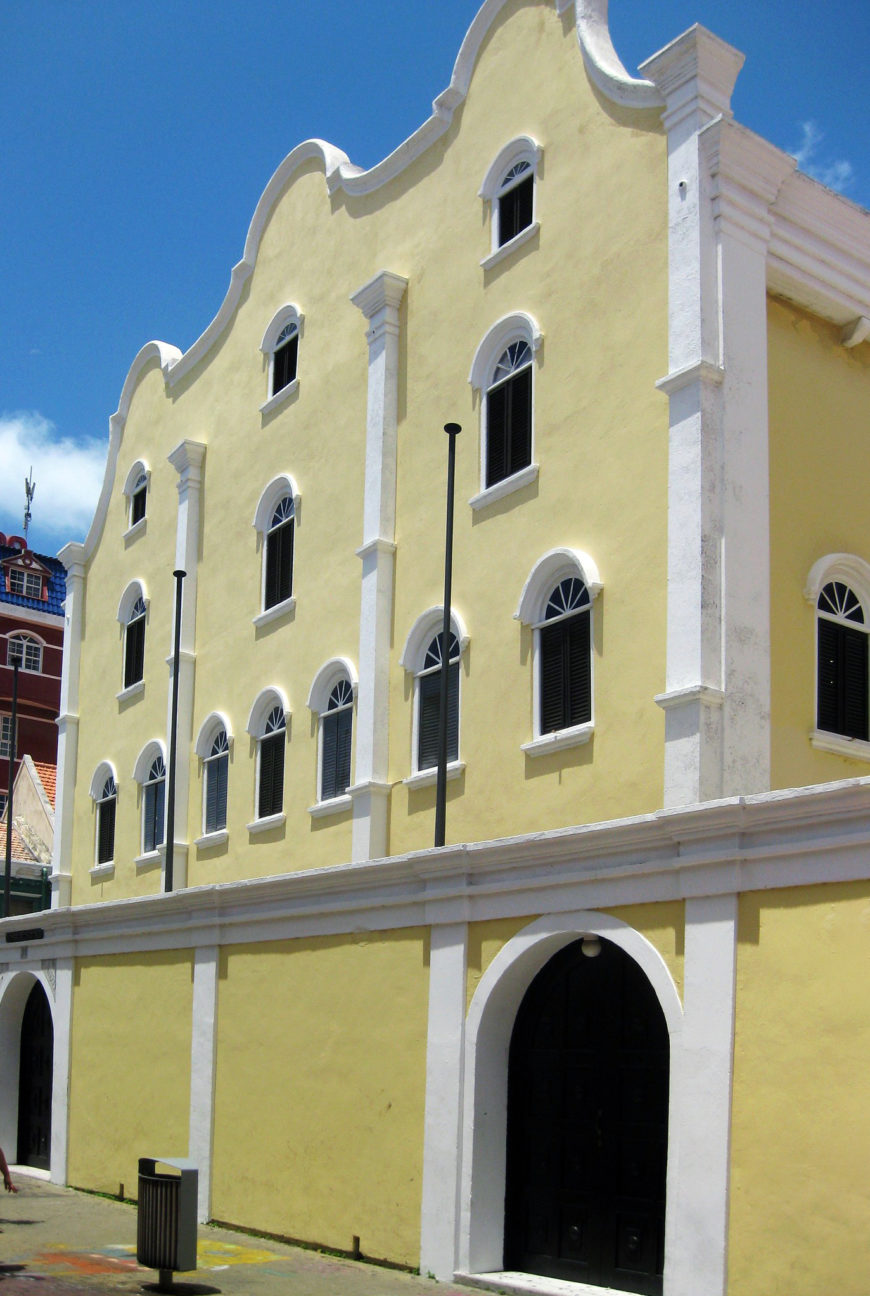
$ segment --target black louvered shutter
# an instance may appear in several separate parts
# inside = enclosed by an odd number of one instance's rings
[[[488,487],[502,480],[507,474],[508,383],[489,392],[487,396],[486,431],[487,460],[486,467],[486,486]]]
[[[126,688],[142,680],[144,675],[144,658],[145,618],[142,617],[128,624],[126,632],[125,649],[125,666],[124,683]]]
[[[424,770],[437,766],[440,699],[440,670],[420,678],[419,715],[418,770]],[[447,758],[449,762],[458,760],[459,680],[459,663],[453,663],[448,670]]]
[[[530,176],[526,180],[517,185],[499,200],[499,246],[503,245],[532,223],[533,193],[534,178]]]
[[[506,475],[511,475],[531,463],[531,425],[532,371],[530,366],[516,375],[508,384],[509,394],[509,455]]]
[[[352,734],[352,710],[349,708],[338,713],[337,718],[337,732],[335,766],[335,790],[334,795],[341,795],[345,793],[350,783],[351,750]]]
[[[116,799],[112,797],[99,803],[98,861],[99,865],[112,861],[114,853]]]
[[[847,736],[867,741],[868,735],[868,642],[866,633],[841,626],[843,632],[842,665],[843,688],[842,693],[843,727],[841,732]]]
[[[206,822],[205,829],[207,833],[223,830],[226,826],[226,812],[228,777],[228,756],[221,756],[208,762],[206,768]]]
[[[868,635],[863,632],[819,617],[818,633],[817,727],[822,730],[867,741],[868,736]]]
[[[326,800],[337,795],[337,771],[338,725],[339,713],[328,713],[323,717],[321,799]]]
[[[587,611],[551,625],[541,627],[540,635],[541,670],[540,675],[541,697],[541,733],[547,733],[587,722],[591,717],[590,617]]]
[[[273,394],[277,393],[293,381],[296,375],[298,348],[298,334],[296,334],[275,351],[273,366]]]
[[[269,608],[290,597],[292,593],[293,536],[294,522],[290,520],[268,534],[267,541],[265,594],[265,608]]]
[[[286,734],[282,731],[262,739],[260,746],[260,777],[258,803],[258,817],[262,818],[281,813],[283,806],[284,742]]]

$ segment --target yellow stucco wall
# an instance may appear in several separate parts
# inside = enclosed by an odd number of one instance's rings
[[[75,967],[70,1066],[68,1182],[73,1185],[115,1194],[122,1182],[127,1196],[137,1196],[138,1157],[188,1155],[191,1053],[192,957],[189,952],[146,953],[79,959]]]
[[[402,784],[412,767],[413,682],[398,660],[413,621],[442,596],[443,482],[447,418],[464,424],[458,450],[454,599],[472,638],[463,662],[460,753],[467,770],[449,789],[448,840],[472,840],[652,810],[661,802],[664,721],[652,699],[664,686],[666,600],[649,597],[666,579],[667,402],[653,386],[667,366],[666,150],[655,114],[627,119],[603,106],[587,81],[572,24],[542,0],[511,0],[484,39],[466,99],[447,134],[395,179],[368,196],[329,195],[319,163],[298,169],[268,217],[253,273],[218,344],[168,392],[156,361],[147,366],[133,394],[102,538],[89,564],[79,711],[81,718],[73,855],[74,903],[158,891],[159,868],[136,871],[141,811],[131,771],[145,741],[166,734],[177,476],[165,457],[184,439],[206,442],[198,594],[193,734],[179,748],[191,769],[189,805],[179,807],[179,838],[193,842],[202,830],[202,772],[191,742],[212,710],[227,714],[232,732],[227,843],[189,851],[189,885],[340,864],[350,858],[351,814],[314,820],[307,809],[316,800],[317,724],[305,705],[315,672],[331,657],[358,659],[364,457],[368,371],[367,323],[349,295],[383,268],[408,277],[400,356],[396,565],[389,724],[392,797],[389,849],[393,854],[431,845],[434,789],[411,791]],[[549,549],[566,545],[589,552],[605,583],[594,608],[594,737],[588,745],[533,760],[519,749],[532,737],[532,635],[513,615],[531,566]],[[498,318],[518,309],[534,314],[545,336],[535,366],[535,458],[541,470],[536,483],[476,513],[466,503],[480,488],[479,406],[467,378],[477,346]],[[537,189],[538,235],[486,274],[478,263],[490,250],[490,213],[477,191],[499,149],[522,133],[537,137],[545,149]],[[290,475],[302,497],[296,532],[293,612],[258,630],[261,557],[252,521],[263,489],[281,472]],[[283,825],[260,836],[246,830],[254,816],[256,746],[245,731],[253,699],[269,684],[285,690],[292,713],[286,756]],[[272,415],[260,416],[268,379],[260,341],[275,312],[290,300],[304,313],[296,393]],[[144,580],[150,597],[144,695],[119,706],[122,637],[115,617],[121,592],[133,577]],[[87,792],[95,767],[112,760],[120,777],[114,877],[93,880],[94,807]],[[140,456],[152,470],[146,532],[125,544],[124,478]]]
[[[356,1234],[364,1254],[411,1265],[418,1263],[428,990],[428,933],[418,928],[381,934],[317,938],[224,950],[221,961],[214,1152],[213,1213],[216,1218],[348,1251]]]
[[[843,348],[839,329],[782,302],[770,300],[768,314],[770,410],[771,638],[771,747],[773,788],[795,786],[868,774],[867,763],[813,749],[807,735],[815,726],[815,612],[803,594],[811,566],[830,553],[846,552],[870,562],[865,482],[870,474],[870,443],[864,433],[870,401],[870,355],[867,347]]]
[[[733,1105],[729,1296],[811,1296],[822,1291],[864,1296],[867,1290],[867,1239],[870,1234],[870,1197],[867,1174],[870,1152],[867,1113],[870,1108],[870,1022],[865,1005],[870,964],[870,885],[863,882],[744,895],[740,902]]]

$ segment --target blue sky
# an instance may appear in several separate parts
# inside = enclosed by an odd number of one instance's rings
[[[2,160],[0,263],[0,531],[21,532],[25,475],[32,462],[37,485],[30,543],[46,553],[86,534],[102,478],[110,414],[115,410],[127,370],[142,343],[157,338],[187,349],[220,306],[258,198],[279,161],[302,139],[318,135],[343,149],[358,166],[372,166],[429,116],[432,100],[448,84],[456,53],[478,6],[474,0],[331,0],[325,4],[304,0],[142,0],[9,0],[0,13],[5,72],[0,85]],[[857,0],[610,0],[610,22],[616,48],[629,71],[697,20],[747,54],[732,103],[738,120],[799,157],[804,168],[864,206],[870,206],[870,118],[865,110],[870,33],[870,2]]]

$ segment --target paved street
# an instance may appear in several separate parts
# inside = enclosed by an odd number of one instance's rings
[[[0,1296],[103,1296],[107,1293],[141,1293],[157,1291],[157,1274],[136,1265],[136,1207],[53,1185],[12,1168],[19,1194],[4,1194],[0,1200]],[[468,1290],[404,1273],[202,1225],[199,1231],[197,1272],[175,1276],[174,1290],[181,1296],[346,1296],[469,1296]]]

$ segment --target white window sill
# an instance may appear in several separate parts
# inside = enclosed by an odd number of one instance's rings
[[[259,407],[259,412],[263,415],[268,415],[283,404],[294,392],[298,390],[299,382],[298,376],[288,384],[277,392]]]
[[[308,808],[309,815],[313,818],[322,818],[341,813],[352,808],[353,800],[350,794],[343,795],[318,802]]]
[[[254,626],[259,627],[266,625],[280,618],[286,614],[294,610],[296,601],[294,596],[290,597],[270,607],[253,618],[253,622]]]
[[[144,853],[133,860],[135,864],[138,872],[144,872],[157,867],[161,866],[164,854],[164,849],[162,844],[158,849]]]
[[[100,864],[94,865],[89,871],[90,877],[95,880],[103,880],[108,879],[114,876],[115,870],[114,860]]]
[[[221,845],[227,841],[229,835],[227,829],[214,831],[210,833],[206,833],[194,840],[194,845],[199,848],[206,848]]]
[[[816,729],[810,732],[810,740],[813,747],[819,750],[866,762],[870,760],[870,742]]]
[[[286,815],[282,812],[257,819],[246,825],[248,832],[252,834],[257,834],[285,824]]]
[[[421,771],[419,771],[404,779],[403,784],[413,790],[436,785],[437,781],[437,766]],[[460,777],[465,769],[465,761],[458,761],[448,762],[446,772],[447,780],[451,781]]]
[[[583,724],[545,734],[521,746],[521,750],[531,757],[544,756],[554,752],[588,743],[594,733],[594,722],[588,722]]]
[[[123,535],[123,541],[128,542],[140,535],[145,533],[147,525],[147,514],[126,530]]]
[[[538,478],[539,468],[538,463],[533,463],[519,471],[483,490],[469,500],[469,504],[472,509],[480,509],[534,482]]]
[[[510,240],[493,251],[479,263],[485,271],[492,268],[508,257],[518,248],[527,242],[537,234],[540,228],[540,222],[534,221],[531,225],[527,226]]]
[[[126,701],[144,692],[144,680],[140,680],[135,683],[128,686],[116,694],[116,699],[120,702]]]

